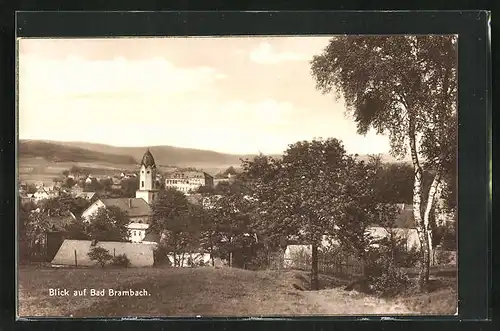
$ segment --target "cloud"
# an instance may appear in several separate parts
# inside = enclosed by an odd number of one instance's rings
[[[20,93],[34,91],[59,97],[88,97],[117,96],[121,95],[165,93],[169,94],[196,91],[226,77],[224,74],[211,67],[202,67],[185,68],[177,67],[172,63],[161,57],[139,60],[128,60],[122,57],[117,57],[111,60],[88,60],[80,57],[70,56],[63,60],[51,60],[38,57],[34,55],[25,55],[20,57],[19,65],[20,71]]]
[[[302,61],[307,59],[304,55],[292,52],[282,52],[280,53],[273,51],[272,46],[266,42],[261,42],[259,46],[250,53],[250,59],[254,62],[261,64],[275,64],[288,61]]]
[[[261,101],[252,103],[239,101],[231,102],[223,106],[227,115],[233,118],[237,117],[239,122],[248,125],[264,126],[273,125],[279,125],[284,124],[289,121],[290,117],[289,117],[295,110],[292,103],[288,102],[280,102],[273,99],[268,99]]]

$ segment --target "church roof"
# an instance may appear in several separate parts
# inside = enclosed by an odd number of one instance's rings
[[[107,207],[117,207],[128,214],[129,217],[145,216],[149,216],[152,212],[151,207],[147,204],[145,200],[141,198],[111,198],[107,199],[101,199],[101,202]]]
[[[141,162],[141,165],[143,165],[146,167],[156,167],[154,158],[149,149],[148,148],[144,155]]]

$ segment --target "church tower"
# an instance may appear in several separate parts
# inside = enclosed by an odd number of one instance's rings
[[[139,179],[139,188],[136,192],[136,198],[143,198],[149,205],[153,202],[157,196],[159,189],[156,182],[156,167],[154,159],[149,149],[145,153],[142,159],[140,168]]]

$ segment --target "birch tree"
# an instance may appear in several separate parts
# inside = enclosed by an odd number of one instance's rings
[[[422,291],[427,290],[432,245],[431,241],[432,233],[431,215],[440,186],[446,173],[455,167],[457,124],[457,41],[455,36],[335,36],[329,43],[321,54],[314,56],[311,62],[311,70],[318,90],[325,94],[333,92],[338,99],[342,98],[346,107],[346,113],[352,117],[357,125],[358,133],[365,134],[371,129],[375,129],[377,133],[389,135],[392,155],[402,158],[410,152],[414,173],[413,198],[414,217],[422,246],[422,265],[419,277],[419,286]],[[422,182],[424,167],[434,169],[434,177],[427,194],[423,195]]]

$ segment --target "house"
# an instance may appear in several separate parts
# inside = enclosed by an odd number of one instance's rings
[[[72,195],[75,197],[83,198],[87,200],[91,201],[97,197],[97,196],[96,192],[88,192],[78,191],[76,192],[72,192]]]
[[[175,172],[167,177],[165,180],[165,188],[174,188],[186,194],[197,190],[200,186],[210,187],[214,187],[214,178],[209,174],[205,172],[197,171],[184,171],[180,172]]]
[[[402,238],[406,239],[406,249],[416,248],[420,248],[420,242],[413,215],[413,204],[397,204],[397,206],[400,211],[396,218],[394,222],[394,227],[390,228],[378,225],[371,226],[368,230],[372,236],[374,241],[382,239],[388,237],[392,234]]]
[[[96,178],[90,175],[89,174],[85,180],[86,185],[87,184],[91,184],[92,182],[96,180]]]
[[[370,226],[366,231],[371,235],[373,243],[371,247],[378,247],[377,241],[388,237],[392,234],[406,240],[406,249],[420,248],[420,243],[413,216],[413,205],[409,204],[397,204],[397,206],[400,211],[397,216],[394,223],[394,227],[390,228],[379,225]],[[299,255],[304,255],[311,256],[311,245],[297,240],[288,240],[286,248],[284,251],[284,258],[285,264],[290,264],[295,257]],[[331,245],[338,245],[337,241],[332,239],[327,236],[323,236],[321,247],[328,247]]]
[[[145,236],[145,232],[149,226],[148,221],[152,211],[150,207],[143,198],[112,198],[110,199],[98,199],[87,208],[82,214],[82,219],[88,222],[93,214],[97,212],[99,208],[103,208],[116,207],[127,214],[130,220],[129,229],[131,232],[129,239],[134,242],[140,242]]]
[[[59,195],[59,191],[55,190],[53,187],[40,186],[37,190],[32,196],[32,197],[36,203],[45,199],[49,199],[55,197]]]
[[[82,218],[88,222],[93,214],[94,214],[101,208],[105,208],[116,207],[128,215],[130,222],[128,226],[130,236],[128,239],[134,243],[142,242],[146,235],[146,232],[149,227],[149,219],[152,212],[150,204],[156,199],[159,189],[155,180],[156,176],[156,167],[153,155],[148,149],[142,158],[139,177],[139,188],[136,192],[136,198],[120,198],[98,199],[91,204],[82,214]]]
[[[98,262],[90,260],[88,254],[93,247],[93,242],[89,240],[64,240],[61,246],[52,260],[51,264],[54,266],[94,266]],[[138,245],[133,243],[121,242],[98,242],[95,247],[101,247],[107,250],[111,255],[115,256],[125,254],[130,261],[130,267],[146,267],[154,265],[153,248],[151,245]]]

